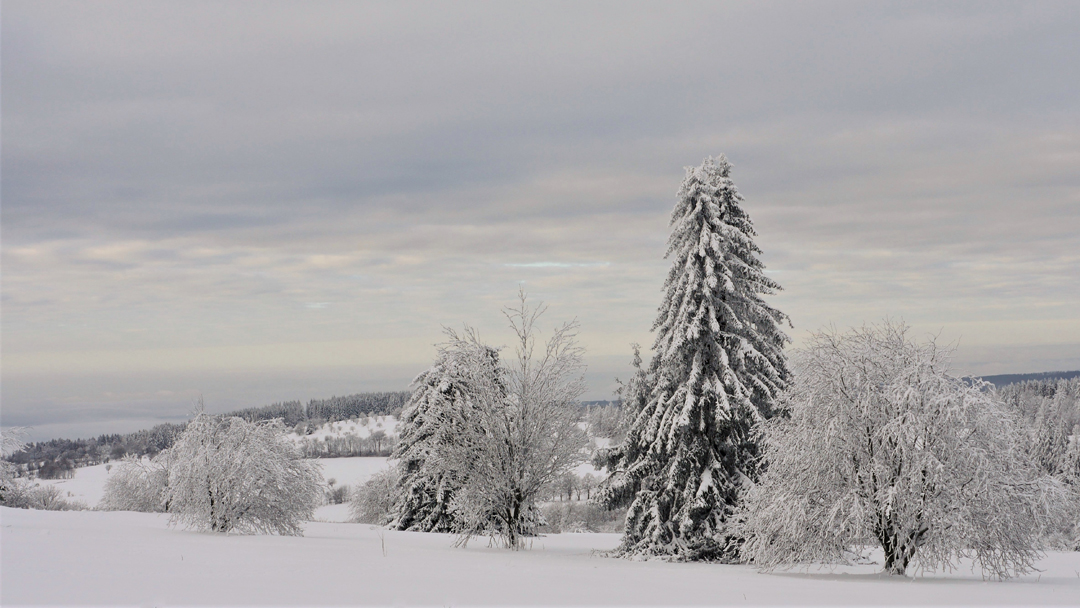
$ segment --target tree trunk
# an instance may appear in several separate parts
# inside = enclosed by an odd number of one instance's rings
[[[894,575],[902,576],[906,573],[906,569],[910,558],[905,551],[894,548],[885,552],[885,572]]]

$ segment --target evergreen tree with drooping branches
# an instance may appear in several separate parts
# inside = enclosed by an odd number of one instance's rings
[[[433,366],[419,375],[413,382],[414,390],[401,416],[399,441],[391,457],[399,461],[395,469],[397,475],[395,504],[390,513],[390,527],[401,530],[429,532],[459,532],[462,524],[454,516],[452,502],[462,482],[459,475],[448,472],[428,458],[436,458],[443,444],[455,441],[450,420],[467,402],[476,398],[475,393],[478,389],[473,380],[474,371],[467,368],[467,357],[450,349],[443,349]],[[492,376],[498,376],[499,352],[493,348],[474,353],[477,366]]]
[[[726,524],[747,481],[756,478],[759,454],[758,422],[772,416],[777,396],[787,385],[789,373],[783,348],[789,339],[780,327],[788,317],[765,303],[761,296],[775,293],[781,286],[765,276],[753,225],[743,206],[745,202],[730,177],[731,163],[722,155],[688,169],[670,220],[672,229],[666,257],[673,261],[663,289],[663,299],[655,324],[654,358],[646,368],[640,366],[623,399],[638,405],[625,440],[599,457],[610,473],[596,499],[610,508],[629,504],[623,541],[615,553],[629,557],[663,557],[680,560],[724,560],[736,557],[739,541],[728,532]]]

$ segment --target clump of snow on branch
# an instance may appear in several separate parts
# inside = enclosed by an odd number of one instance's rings
[[[769,469],[745,499],[746,555],[763,569],[799,563],[844,562],[864,544],[877,544],[885,551],[885,571],[902,575],[910,565],[929,570],[951,569],[962,556],[972,558],[988,576],[1002,578],[1029,571],[1039,556],[1038,537],[1059,515],[1063,494],[1060,483],[1039,472],[1023,447],[1018,419],[999,402],[985,383],[966,381],[949,376],[949,352],[931,341],[919,343],[909,338],[904,324],[888,322],[843,333],[817,333],[797,357],[797,377],[782,403],[786,415],[765,423],[765,454]]]

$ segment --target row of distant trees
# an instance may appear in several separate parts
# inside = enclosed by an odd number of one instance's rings
[[[302,437],[300,441],[300,448],[304,456],[308,458],[367,457],[385,457],[390,455],[396,443],[396,438],[382,430],[376,430],[364,437],[348,433],[336,436],[328,436],[321,438]]]
[[[120,459],[127,455],[152,457],[172,446],[187,426],[187,422],[159,424],[151,428],[125,434],[105,434],[89,439],[57,439],[27,444],[21,449],[5,457],[7,461],[16,465],[20,475],[45,479],[59,479],[72,477],[76,468]],[[371,392],[324,399],[313,399],[305,406],[299,401],[284,402],[258,407],[247,408],[225,414],[253,422],[280,419],[289,428],[302,424],[327,422],[374,415],[398,415],[411,394],[407,391],[391,392]],[[348,455],[371,455],[372,451],[353,446]],[[340,450],[331,450],[332,455],[346,455]],[[374,453],[382,454],[385,450],[377,449]]]

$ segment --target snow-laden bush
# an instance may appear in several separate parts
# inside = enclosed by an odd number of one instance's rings
[[[130,456],[126,457],[118,464],[110,469],[108,478],[104,486],[104,495],[98,506],[100,510],[117,511],[159,512],[166,511],[166,493],[169,475],[168,464],[171,457],[171,451],[167,450],[160,453],[153,459]]]
[[[62,489],[52,485],[35,485],[26,492],[27,507],[31,509],[58,511],[81,510],[88,510],[88,506],[80,501],[70,501],[65,498]]]
[[[380,525],[386,525],[391,519],[394,506],[399,502],[398,475],[397,469],[393,468],[377,473],[357,488],[350,504],[350,512],[352,520],[356,522]]]
[[[769,465],[759,484],[749,491],[745,503],[746,555],[762,568],[799,563],[841,562],[864,544],[878,544],[884,551],[886,572],[902,575],[911,563],[928,570],[953,568],[961,557],[973,558],[988,576],[1003,578],[1030,570],[1039,555],[1038,541],[1041,531],[1061,515],[1062,484],[1039,472],[1021,443],[1022,434],[1017,420],[982,382],[969,383],[948,375],[948,353],[931,342],[917,343],[908,338],[904,325],[887,322],[842,334],[817,333],[799,355],[795,382],[782,403],[788,414],[765,423],[765,458]]]
[[[0,429],[0,506],[5,506],[19,508],[27,508],[28,504],[27,492],[29,488],[25,481],[17,478],[15,465],[4,458],[22,449],[25,445],[23,429],[14,427],[6,429]]]
[[[171,450],[166,501],[174,522],[182,522],[195,529],[219,532],[301,534],[300,521],[313,518],[314,509],[322,503],[324,490],[318,464],[302,458],[298,448],[285,437],[285,428],[280,420],[252,423],[236,417],[217,418],[200,411],[190,423]]]

